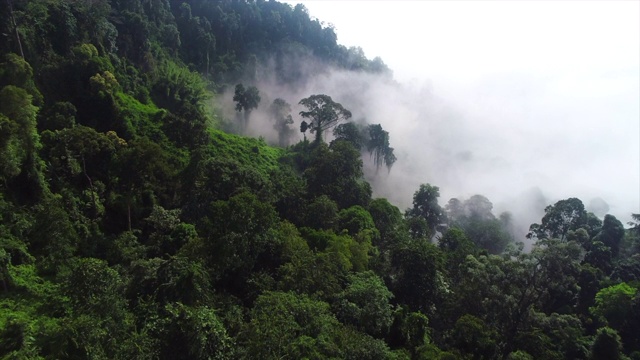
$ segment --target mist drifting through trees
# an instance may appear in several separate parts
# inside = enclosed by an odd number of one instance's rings
[[[367,2],[369,17],[356,16],[363,3],[356,1],[341,2],[340,11],[335,11],[334,3],[310,1],[308,5],[311,15],[336,28],[339,41],[348,45],[362,46],[368,56],[381,56],[392,69],[403,89],[396,96],[385,87],[370,97],[370,105],[383,109],[378,121],[399,141],[395,145],[398,153],[406,153],[412,166],[398,183],[419,178],[437,179],[433,183],[446,184],[445,197],[485,194],[503,209],[516,208],[532,192],[538,191],[551,201],[577,195],[588,204],[595,198],[604,199],[615,213],[630,214],[640,208],[640,106],[637,101],[640,96],[640,27],[638,2],[495,3],[491,2],[404,2],[400,5],[382,1]],[[411,194],[407,191],[398,200],[408,202]],[[394,177],[404,174],[399,163]],[[626,222],[630,215],[619,215]],[[392,101],[384,101],[386,96],[394,97]],[[388,190],[384,196],[394,196]]]
[[[609,198],[618,183],[611,179],[612,192],[562,186],[585,175],[571,169],[592,160],[550,145],[559,128],[546,140],[519,128],[509,109],[496,119],[500,94],[489,94],[472,105],[442,88],[398,79],[380,57],[369,59],[362,48],[340,45],[336,29],[313,17],[305,6],[270,1],[158,0],[10,0],[0,3],[0,317],[0,359],[640,359],[640,215],[633,210],[619,215],[620,205]],[[553,165],[571,158],[573,164],[558,171]]]

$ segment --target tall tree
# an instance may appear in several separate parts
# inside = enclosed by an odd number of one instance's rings
[[[617,257],[620,251],[620,244],[624,236],[625,232],[623,224],[618,220],[613,215],[607,214],[604,218],[603,224],[601,230],[598,235],[594,237],[593,241],[600,241],[610,248],[613,256]]]
[[[311,120],[309,124],[310,131],[316,134],[316,143],[319,143],[322,139],[322,132],[337,125],[339,121],[349,119],[352,115],[350,111],[343,107],[340,103],[334,102],[330,96],[322,94],[317,94],[303,99],[298,103],[308,109],[308,111],[301,111],[300,114],[303,118],[307,118]]]
[[[289,145],[289,140],[292,134],[292,131],[289,125],[294,123],[291,114],[291,105],[281,98],[278,98],[274,100],[269,109],[272,119],[275,121],[274,128],[278,133],[279,141],[279,145],[284,147]]]
[[[25,199],[34,199],[40,196],[43,189],[42,179],[39,175],[39,164],[37,150],[41,147],[36,127],[36,116],[38,108],[32,104],[32,97],[23,89],[9,84],[0,90],[0,182],[7,187],[9,180],[16,181],[12,190],[14,196],[19,196]]]
[[[389,146],[389,133],[383,130],[380,124],[368,125],[369,135],[369,140],[367,143],[367,149],[372,156],[373,156],[376,167],[376,172],[382,165],[384,163],[389,171],[397,159],[393,152],[395,150]]]
[[[244,84],[236,84],[235,91],[233,99],[236,103],[235,109],[239,112],[243,111],[244,113],[242,125],[242,130],[245,131],[248,125],[249,120],[252,110],[257,108],[261,100],[259,93],[259,91],[255,86],[251,86],[245,89]]]
[[[305,143],[306,143],[306,132],[309,128],[309,124],[305,121],[302,121],[300,127],[300,132],[304,133],[303,134]]]
[[[390,287],[399,303],[407,305],[411,311],[419,311],[431,316],[436,305],[441,301],[443,296],[447,291],[444,287],[442,275],[443,271],[443,257],[441,251],[434,245],[426,241],[413,241],[398,245],[391,253]]]
[[[22,58],[12,53],[4,55],[4,62],[0,64],[0,88],[1,88],[7,85],[12,85],[26,90],[28,94],[32,96],[32,101],[35,106],[42,106],[43,102],[43,96],[38,89],[34,80],[34,72],[32,66]]]
[[[346,123],[337,125],[333,130],[333,134],[335,139],[332,141],[332,145],[336,141],[346,141],[350,143],[359,151],[361,151],[365,141],[364,127],[353,122],[348,122]]]
[[[466,216],[473,218],[484,220],[491,220],[496,219],[492,212],[493,205],[489,199],[482,195],[477,194],[474,195],[464,202],[464,211]]]
[[[608,327],[605,327],[598,329],[597,333],[591,348],[591,353],[590,360],[612,360],[623,359],[625,358],[622,352],[623,345],[621,341],[620,337],[616,331]]]
[[[575,230],[587,224],[587,213],[581,200],[574,198],[561,200],[552,205],[545,207],[545,214],[542,220],[541,224],[532,224],[530,228],[530,232],[526,237],[537,237],[538,239],[551,238],[557,238],[565,241],[568,230]]]
[[[392,307],[389,302],[393,295],[384,284],[383,280],[371,271],[365,271],[349,276],[349,284],[343,292],[337,295],[338,300],[335,306],[335,312],[339,320],[373,336],[378,336],[385,335],[388,331],[393,321]]]
[[[21,40],[20,38],[20,34],[15,18],[13,10],[12,2],[11,0],[7,0],[8,8],[9,6],[10,17],[12,24],[14,28],[16,38],[20,52],[21,56],[23,59],[25,58]]]
[[[242,335],[241,341],[252,357],[267,359],[302,358],[320,358],[331,357],[326,351],[331,351],[331,335],[340,324],[330,310],[328,304],[314,299],[304,294],[300,295],[292,292],[265,292],[258,297],[253,308],[250,313],[250,321]]]
[[[623,327],[631,318],[634,297],[639,290],[623,282],[612,286],[601,289],[595,296],[595,305],[589,309],[592,315],[602,320],[606,321],[607,325],[615,330],[620,331]]]
[[[631,213],[632,219],[632,221],[628,222],[628,225],[630,225],[632,230],[640,235],[640,214]]]
[[[430,184],[421,184],[419,190],[414,193],[413,200],[413,208],[407,210],[406,215],[409,218],[422,218],[427,222],[430,232],[429,236],[433,235],[437,226],[441,223],[445,216],[443,210],[438,203],[439,193],[439,188]]]

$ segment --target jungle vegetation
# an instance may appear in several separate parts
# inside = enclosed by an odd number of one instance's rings
[[[412,207],[403,211],[383,198],[372,198],[372,188],[363,178],[363,154],[373,158],[377,167],[394,165],[392,136],[379,125],[350,122],[351,111],[327,93],[295,99],[306,110],[292,115],[291,105],[274,93],[268,106],[279,138],[278,144],[223,131],[225,122],[241,121],[244,128],[265,94],[254,82],[257,69],[272,61],[277,81],[294,86],[313,76],[304,60],[315,59],[317,73],[330,68],[392,76],[382,59],[367,59],[361,49],[338,45],[335,30],[310,16],[304,7],[263,0],[7,0],[0,2],[0,358],[9,359],[640,359],[640,215],[627,227],[610,214],[598,219],[575,197],[549,204],[539,224],[532,224],[528,240],[535,243],[528,253],[511,234],[509,213],[494,215],[492,201],[481,195],[441,203],[439,186],[424,183],[415,192]],[[225,119],[212,101],[224,91],[234,91],[238,119]]]

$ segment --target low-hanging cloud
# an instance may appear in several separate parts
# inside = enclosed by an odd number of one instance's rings
[[[364,154],[365,173],[376,197],[385,197],[403,210],[412,205],[412,196],[422,182],[440,186],[440,202],[443,206],[452,197],[465,198],[481,193],[493,202],[496,215],[504,211],[511,212],[517,228],[518,240],[523,240],[529,224],[540,221],[545,206],[569,197],[578,197],[600,217],[604,208],[624,222],[628,221],[632,212],[639,212],[638,195],[639,172],[637,143],[617,144],[616,150],[608,147],[618,131],[628,131],[605,121],[593,121],[599,116],[605,116],[607,109],[584,103],[578,97],[573,104],[558,104],[553,97],[555,92],[570,91],[561,84],[550,84],[526,74],[513,74],[480,82],[483,91],[458,91],[428,82],[399,83],[390,76],[333,69],[308,56],[303,62],[301,73],[309,75],[293,86],[277,82],[273,66],[263,66],[248,84],[258,86],[262,99],[259,108],[252,113],[251,121],[245,133],[251,136],[261,136],[271,143],[277,143],[277,135],[266,111],[274,99],[282,98],[292,105],[294,142],[302,138],[299,128],[301,122],[299,100],[314,94],[327,94],[353,112],[353,120],[363,119],[370,124],[380,124],[390,135],[390,141],[398,160],[390,171],[377,171],[368,154]],[[219,98],[227,119],[233,119],[235,114],[232,89]],[[562,111],[568,106],[577,108],[574,113],[568,114]],[[508,98],[504,98],[505,88],[511,90]],[[331,140],[328,132],[324,140]]]

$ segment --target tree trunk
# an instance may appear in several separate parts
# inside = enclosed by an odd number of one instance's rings
[[[13,24],[20,52],[20,54],[24,61],[25,58],[18,29],[17,26],[14,15],[11,1],[7,0],[7,3],[9,7],[10,14],[11,20]]]
[[[246,133],[248,126],[249,119],[251,111],[245,109],[244,114],[244,121],[243,126],[245,134],[247,134]]]
[[[316,144],[320,144],[318,143],[322,142],[322,131],[319,125],[315,130],[316,134],[315,136],[316,136],[315,140]]]
[[[89,183],[90,187],[93,205],[93,218],[94,220],[97,216],[98,211],[97,210],[97,204],[95,196],[95,193],[93,185],[92,180],[88,175],[86,169],[86,165],[84,155],[81,156],[83,167],[83,172]]]
[[[209,47],[207,47],[206,58],[206,69],[205,73],[208,81],[209,78],[209,74],[210,62]]]

